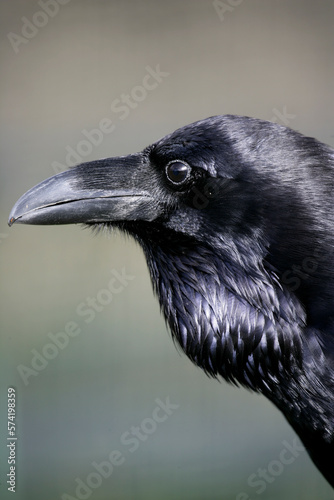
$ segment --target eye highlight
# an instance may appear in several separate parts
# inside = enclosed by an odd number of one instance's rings
[[[166,169],[166,174],[167,178],[172,184],[177,185],[181,185],[190,177],[191,168],[188,164],[182,161],[178,160],[174,160],[167,164]]]

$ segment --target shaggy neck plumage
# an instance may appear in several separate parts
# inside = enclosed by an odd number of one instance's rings
[[[281,288],[275,287],[275,276],[271,276],[263,270],[250,269],[248,274],[234,263],[224,261],[207,247],[198,245],[192,250],[189,246],[175,245],[166,252],[166,245],[151,244],[144,247],[154,288],[158,296],[162,310],[174,337],[191,360],[213,376],[220,375],[232,382],[239,383],[255,390],[264,390],[268,383],[267,376],[276,381],[280,369],[289,370],[292,364],[301,363],[302,355],[300,337],[304,319],[302,309],[291,307],[285,311],[285,317],[281,317],[281,301],[284,294]],[[291,296],[286,296],[284,301],[291,302]],[[298,309],[300,316],[295,316]]]
[[[250,268],[248,275],[234,263],[222,259],[204,245],[192,248],[189,242],[170,245],[150,242],[148,246],[137,236],[145,252],[155,293],[158,297],[161,308],[174,338],[189,358],[211,376],[221,376],[230,382],[242,385],[264,394],[279,407],[299,434],[304,433],[297,427],[302,413],[306,422],[310,414],[305,430],[317,433],[321,429],[322,438],[329,442],[333,440],[334,425],[331,421],[332,402],[328,401],[328,388],[321,386],[325,368],[324,357],[320,346],[308,345],[305,329],[305,314],[296,297],[280,286],[274,273],[263,269]]]
[[[333,404],[334,381],[330,365],[324,355],[321,345],[315,340],[317,336],[306,327],[305,312],[296,296],[280,284],[279,279],[269,265],[265,268],[249,251],[249,267],[243,258],[232,261],[223,249],[213,251],[210,246],[191,239],[145,228],[144,232],[137,227],[137,231],[127,230],[142,245],[146,257],[154,290],[158,297],[162,311],[174,339],[190,359],[210,376],[216,377],[221,376],[228,381],[262,393],[280,409],[301,438],[315,463],[319,464],[324,475],[331,481],[332,465],[324,463],[324,456],[334,452],[334,437]]]

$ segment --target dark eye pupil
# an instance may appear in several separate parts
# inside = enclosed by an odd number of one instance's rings
[[[168,179],[172,182],[176,184],[180,184],[185,181],[185,180],[188,176],[190,168],[188,165],[179,161],[175,161],[175,162],[170,163],[167,167],[166,171]]]

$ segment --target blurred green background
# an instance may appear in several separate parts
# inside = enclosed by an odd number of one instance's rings
[[[117,234],[95,236],[77,226],[40,227],[18,225],[9,230],[6,220],[12,206],[22,193],[66,164],[66,155],[74,150],[84,160],[132,153],[180,126],[211,115],[233,113],[273,120],[334,145],[333,99],[334,9],[333,1],[289,0],[160,1],[52,0],[0,0],[1,109],[1,196],[0,200],[1,318],[1,438],[1,498],[12,498],[6,486],[8,463],[6,404],[7,386],[17,388],[17,500],[90,498],[94,500],[139,499],[296,499],[322,500],[334,497],[331,489],[302,450],[290,465],[277,465],[281,451],[296,437],[279,412],[265,398],[209,379],[174,348],[153,294],[142,252],[134,242]],[[63,349],[48,348],[51,334],[61,333],[69,322],[75,322],[81,330]],[[113,270],[123,271],[134,278],[110,301],[105,291]],[[87,146],[84,130],[91,132],[107,117],[115,127],[94,145]],[[92,464],[106,461],[113,450],[119,450],[123,461],[102,479]],[[77,306],[90,300],[98,298],[99,309],[90,323],[77,313]],[[164,402],[168,397],[174,408],[163,422],[152,421],[157,398]],[[148,68],[157,69],[164,73],[153,90],[139,90]],[[31,369],[34,355],[46,351],[50,358],[44,368],[22,377],[22,365]],[[145,432],[131,446],[123,441],[133,432],[132,426],[140,426]],[[135,96],[124,112],[116,111],[123,94]],[[258,482],[259,468],[269,471],[268,479]],[[77,490],[78,478],[92,487]]]

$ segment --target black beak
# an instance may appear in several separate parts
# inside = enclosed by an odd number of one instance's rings
[[[151,169],[146,167],[142,154],[138,153],[124,157],[110,158],[82,164],[45,180],[25,193],[14,206],[10,214],[8,222],[10,226],[15,222],[30,224],[53,224],[92,223],[133,220],[144,220],[151,221],[159,215],[159,205],[148,190],[152,184],[150,173]],[[154,193],[154,188],[149,190]]]

